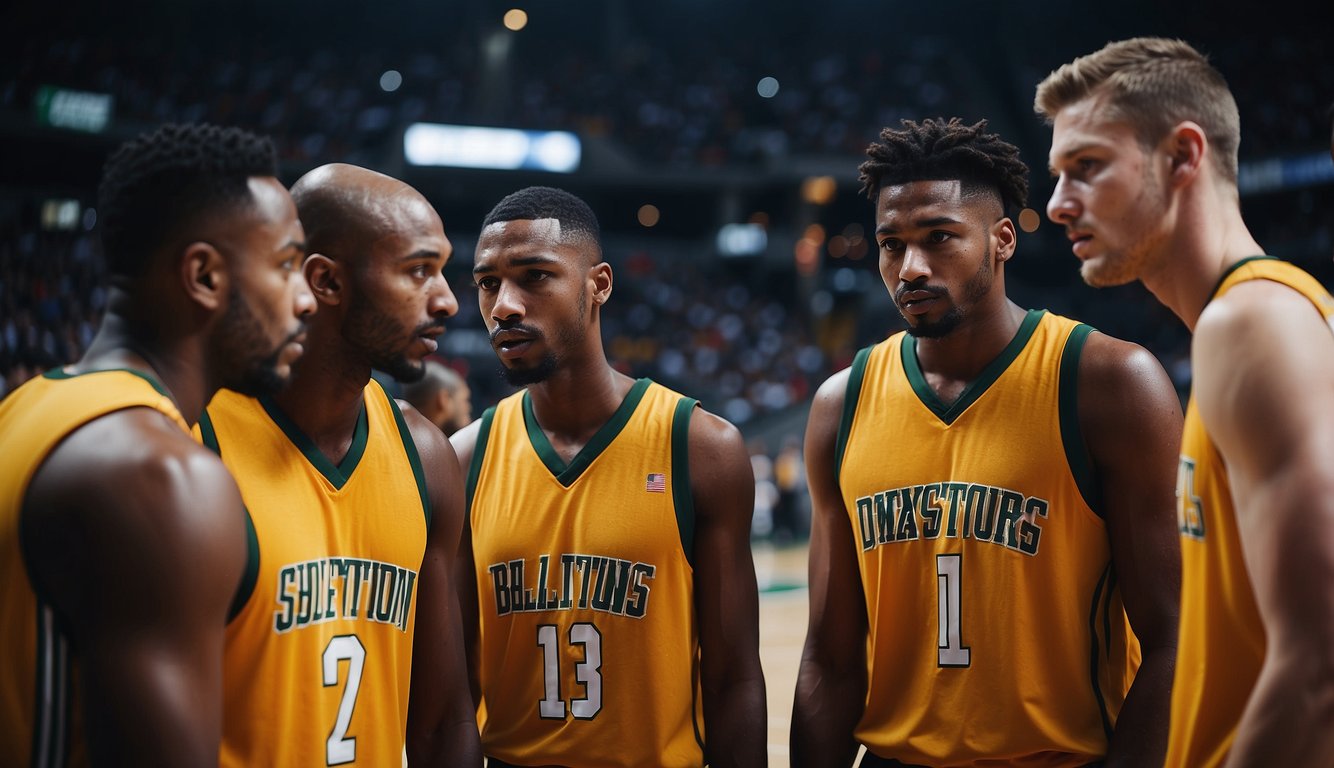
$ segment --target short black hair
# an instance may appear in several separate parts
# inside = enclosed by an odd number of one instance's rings
[[[122,145],[106,162],[98,194],[98,210],[103,248],[110,273],[131,278],[141,277],[153,257],[202,217],[215,213],[220,208],[241,208],[252,203],[248,182],[250,177],[277,176],[276,152],[271,141],[241,129],[204,124],[168,124]]]
[[[883,186],[926,180],[960,180],[966,187],[983,188],[995,194],[1006,211],[1021,209],[1027,202],[1029,169],[1019,157],[1019,148],[988,132],[986,119],[967,126],[958,117],[949,119],[901,120],[901,129],[884,128],[880,135],[880,142],[870,144],[866,151],[868,159],[859,166],[862,189],[874,203]]]
[[[483,228],[495,223],[519,220],[557,219],[560,223],[562,238],[578,235],[584,236],[600,247],[600,229],[596,216],[586,202],[565,190],[543,186],[532,186],[520,190],[505,197],[488,213],[482,224]]]

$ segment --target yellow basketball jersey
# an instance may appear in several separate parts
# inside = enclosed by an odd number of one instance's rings
[[[698,644],[691,559],[693,512],[687,456],[689,418],[696,403],[643,378],[635,383],[614,415],[568,465],[559,458],[536,421],[527,391],[510,396],[484,414],[468,479],[469,510],[479,602],[480,633],[478,658],[483,701],[478,717],[485,754],[518,765],[551,764],[597,768],[616,766],[702,766],[703,727],[698,695]]]
[[[417,578],[425,548],[430,509],[420,462],[412,439],[395,403],[374,380],[363,390],[363,407],[348,454],[337,467],[271,402],[219,391],[199,426],[203,442],[218,451],[238,483],[253,526],[251,585],[227,631],[224,667],[225,705],[221,766],[337,765],[400,766],[405,740]]]
[[[1239,722],[1263,662],[1266,646],[1265,634],[1244,560],[1225,464],[1205,428],[1192,395],[1185,415],[1177,489],[1179,526],[1182,551],[1182,599],[1177,660],[1171,707],[1171,725],[1166,766],[1195,768],[1223,764],[1228,754]],[[1334,298],[1310,275],[1290,264],[1266,256],[1239,262],[1224,277],[1211,297],[1217,298],[1239,283],[1252,280],[1268,280],[1287,285],[1309,299],[1327,320],[1334,318]]]
[[[902,333],[859,353],[852,368],[836,450],[839,486],[852,523],[868,614],[868,697],[855,737],[877,755],[910,764],[941,766],[1080,766],[1101,758],[1138,662],[1138,648],[1120,602],[1105,523],[1096,511],[1099,494],[1079,426],[1076,404],[1078,360],[1090,328],[1042,311],[1030,311],[1010,344],[951,405],[940,402],[919,368],[915,339]]]
[[[0,751],[6,764],[41,767],[86,764],[70,649],[54,612],[30,582],[19,538],[20,513],[31,479],[54,448],[70,434],[95,419],[123,409],[141,407],[155,409],[178,423],[184,432],[190,429],[161,385],[144,374],[129,370],[111,370],[75,375],[54,370],[23,385],[0,402],[0,454],[5,460],[0,475],[0,664]]]

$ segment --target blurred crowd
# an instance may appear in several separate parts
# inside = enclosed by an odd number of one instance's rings
[[[1001,52],[1002,72],[978,71],[987,51],[960,57],[957,41],[940,34],[912,34],[888,46],[854,44],[832,47],[819,37],[736,37],[725,30],[702,30],[696,36],[626,37],[618,45],[523,44],[461,25],[430,40],[410,36],[400,45],[352,45],[270,29],[198,44],[165,28],[147,29],[130,45],[122,35],[31,36],[5,54],[18,65],[0,81],[0,117],[29,120],[38,90],[51,85],[112,95],[114,123],[122,132],[170,121],[204,121],[240,125],[273,136],[287,167],[305,169],[333,160],[383,167],[392,160],[405,125],[419,121],[571,130],[607,141],[648,169],[765,169],[793,157],[833,158],[854,168],[869,138],[900,118],[994,109],[1008,110],[1008,121],[1035,171],[1033,207],[1041,209],[1043,132],[1024,100],[1056,52],[1017,44]],[[862,262],[856,291],[829,292],[830,269],[800,277],[790,262],[717,260],[703,244],[670,245],[623,237],[606,248],[619,278],[603,323],[610,357],[627,374],[651,377],[702,399],[706,406],[750,431],[803,407],[823,379],[849,362],[853,351],[899,328],[891,306],[860,314],[858,296],[884,291],[871,258]],[[76,359],[89,344],[105,305],[103,270],[92,217],[57,232],[43,227],[33,209],[40,195],[36,191],[0,213],[0,396],[36,372]],[[1323,41],[1293,33],[1240,38],[1205,45],[1239,97],[1243,128],[1242,158],[1273,156],[1325,146],[1334,76]],[[1013,269],[1014,295],[1023,302],[1079,317],[1107,332],[1140,342],[1158,355],[1183,394],[1189,387],[1189,337],[1159,305],[1136,288],[1094,292],[1079,285],[1062,243],[1040,237],[1023,245],[1023,263]],[[1243,200],[1246,217],[1265,247],[1334,284],[1334,189],[1327,185]],[[800,493],[791,462],[795,430],[788,424],[762,440],[755,471],[767,475],[756,510],[758,533],[783,537],[804,536],[802,517],[783,494]],[[489,356],[465,268],[454,285],[464,305],[449,329],[481,340],[446,362],[467,373],[478,412],[508,392]],[[995,83],[1007,82],[1017,96],[1012,100]],[[455,259],[466,264],[472,255],[464,246]],[[25,190],[5,189],[11,201]]]
[[[246,126],[275,137],[284,162],[307,166],[331,159],[374,165],[391,153],[404,128],[415,122],[495,125],[544,130],[563,129],[611,141],[646,166],[689,168],[759,164],[791,155],[860,154],[868,137],[902,117],[936,114],[969,96],[948,59],[948,44],[942,37],[915,38],[906,57],[888,57],[875,50],[812,51],[808,57],[768,49],[704,57],[656,47],[627,46],[610,60],[578,45],[559,50],[558,55],[513,55],[497,73],[489,70],[474,41],[412,49],[364,48],[354,52],[284,40],[267,45],[261,37],[228,55],[166,39],[128,48],[112,39],[31,41],[18,70],[0,92],[0,109],[29,110],[40,87],[52,85],[112,95],[115,120],[131,125],[202,121]],[[760,75],[774,80],[760,96]]]

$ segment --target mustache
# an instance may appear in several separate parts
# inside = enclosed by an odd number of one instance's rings
[[[933,286],[923,283],[921,284],[912,284],[900,285],[895,291],[894,298],[897,303],[901,304],[906,293],[911,292],[926,292],[937,298],[948,296],[948,290],[940,286]]]
[[[445,318],[439,317],[431,320],[416,327],[413,332],[413,335],[419,335],[429,330],[438,329],[443,332],[446,328]]]
[[[543,335],[538,329],[519,323],[507,324],[499,323],[489,332],[490,341],[494,343],[498,335],[503,332],[508,332],[515,331],[527,334],[535,338],[539,338]]]

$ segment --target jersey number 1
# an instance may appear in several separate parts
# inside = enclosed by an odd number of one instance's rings
[[[962,644],[961,609],[961,554],[942,554],[936,556],[938,584],[938,665],[942,667],[966,667],[970,666],[971,650]]]
[[[575,663],[575,680],[584,687],[585,697],[570,700],[569,712],[577,719],[591,719],[597,715],[602,705],[602,686],[601,667],[602,661],[601,634],[592,623],[574,623],[569,630],[569,642],[583,647],[583,661]],[[539,702],[539,714],[542,719],[565,719],[567,706],[561,696],[560,683],[560,660],[558,631],[556,625],[539,625],[537,632],[537,643],[542,648],[544,667],[544,696]]]

